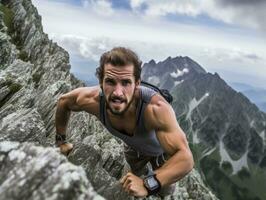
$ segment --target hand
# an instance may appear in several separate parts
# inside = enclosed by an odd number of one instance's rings
[[[62,144],[59,146],[60,150],[61,153],[67,156],[72,150],[73,148],[73,144],[71,143],[67,143],[69,142]]]
[[[137,197],[146,197],[148,195],[148,191],[147,190],[144,186],[143,180],[137,176],[130,172],[128,172],[120,181],[120,182],[122,185],[124,190],[130,195]]]

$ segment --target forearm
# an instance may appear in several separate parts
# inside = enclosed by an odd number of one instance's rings
[[[169,185],[176,182],[182,178],[188,173],[192,170],[194,164],[193,157],[190,151],[191,150],[180,150],[174,154],[164,165],[156,170],[155,171],[157,179],[159,180],[162,186]]]
[[[59,99],[57,106],[55,118],[56,133],[62,135],[66,135],[66,133],[67,127],[71,112],[64,103],[65,102],[61,99]]]

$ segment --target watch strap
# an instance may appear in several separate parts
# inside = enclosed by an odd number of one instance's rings
[[[66,139],[66,135],[65,134],[61,134],[57,133],[55,136],[55,142],[56,146],[61,146],[59,145],[67,143]]]
[[[147,176],[145,177],[143,181],[144,181],[144,185],[148,192],[148,196],[156,194],[160,191],[161,187],[161,184],[159,180],[157,179],[156,174],[152,174],[154,175]],[[151,178],[152,176],[156,181],[158,183],[158,187],[154,188],[156,189],[151,189],[151,188],[147,186],[146,181],[147,183],[147,179]]]

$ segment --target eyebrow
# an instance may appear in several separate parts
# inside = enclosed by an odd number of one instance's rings
[[[105,80],[116,80],[113,78],[107,77],[105,78],[103,79]]]
[[[132,82],[132,80],[128,78],[123,78],[118,80],[123,81],[128,81]],[[104,78],[104,80],[116,80],[116,79],[111,77],[108,77]]]
[[[132,80],[130,79],[124,78],[126,79],[121,79],[121,81],[127,81],[132,82]]]

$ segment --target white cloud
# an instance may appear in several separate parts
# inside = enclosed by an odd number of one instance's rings
[[[99,61],[99,59],[102,53],[110,49],[116,44],[113,42],[108,38],[100,37],[96,38],[92,38],[82,37],[74,35],[54,35],[51,39],[55,41],[61,46],[63,46],[66,50],[70,52],[70,54],[78,54],[76,55],[81,56],[84,58],[95,61]]]
[[[167,0],[169,1],[155,1],[151,2],[148,7],[146,11],[145,10],[146,15],[157,16],[164,16],[168,14],[179,14],[183,15],[196,16],[200,14],[201,12],[200,4],[197,2],[190,0],[181,0],[177,2],[178,1],[171,1]]]
[[[239,1],[236,3],[238,1],[219,0],[214,1],[212,0],[178,0],[180,1],[168,0],[161,1],[155,0],[131,0],[131,5],[133,10],[138,11],[145,4],[145,10],[141,9],[140,15],[144,12],[147,16],[165,16],[169,14],[185,15],[194,17],[202,15],[205,15],[217,20],[230,24],[236,24],[254,28],[263,30],[265,31],[266,24],[264,19],[266,18],[266,1],[257,1],[260,3],[254,3],[253,1],[247,2]]]
[[[254,65],[261,62],[262,60],[264,63],[265,59],[265,58],[259,56],[251,51],[243,50],[239,48],[225,49],[214,48],[212,49],[206,48],[201,52],[202,56],[205,56],[210,58],[217,59],[217,61],[222,62],[227,61],[244,63]]]
[[[91,4],[87,3],[88,4],[87,8],[88,6],[92,6],[92,8],[97,14],[105,16],[110,16],[114,14],[114,10],[112,8],[112,3],[110,1],[104,0],[91,0],[90,3]]]
[[[130,4],[133,9],[137,9],[138,8],[146,1],[144,0],[130,0]]]
[[[82,0],[81,2],[84,8],[88,8],[90,4],[89,1],[90,0]]]
[[[126,12],[121,10],[116,10],[110,18],[96,13],[91,6],[91,1],[83,1],[83,7],[73,6],[63,2],[55,2],[44,0],[32,0],[37,7],[39,12],[42,16],[42,20],[45,32],[62,46],[70,52],[70,56],[73,54],[77,54],[87,59],[98,61],[103,52],[110,49],[115,46],[123,46],[130,47],[138,53],[143,61],[148,61],[152,59],[159,61],[163,60],[169,56],[174,57],[181,55],[190,57],[201,65],[207,70],[212,72],[227,68],[233,71],[243,71],[247,74],[258,74],[266,80],[266,55],[265,40],[260,35],[253,32],[246,32],[240,29],[212,27],[201,25],[186,24],[177,22],[171,22],[158,18],[144,18],[138,14]],[[140,8],[145,0],[131,1],[131,5]],[[182,12],[175,8],[175,12]],[[192,13],[192,11],[182,11],[188,13]],[[196,13],[199,12],[202,8],[200,7]],[[111,4],[105,7],[110,8]],[[196,7],[196,2],[192,5]],[[184,3],[186,1],[179,1]]]
[[[179,14],[191,16],[196,16],[200,14],[201,14],[201,10],[200,1],[190,0],[181,0],[177,1],[169,0],[160,1],[156,0],[130,0],[130,3],[131,7],[135,13],[139,13],[141,15],[145,14],[147,18],[148,17],[164,16],[168,14]]]
[[[228,49],[236,47],[243,49],[247,48],[254,51],[260,51],[260,54],[265,54],[265,48],[260,38],[252,37],[246,37],[242,31],[226,29],[221,30],[204,26],[188,25],[179,23],[169,22],[161,20],[147,20],[136,16],[133,18],[131,14],[117,11],[111,20],[108,18],[97,17],[87,10],[86,10],[65,4],[47,2],[42,0],[42,4],[38,4],[38,8],[43,17],[43,21],[44,29],[47,33],[51,34],[55,33],[59,35],[63,35],[67,34],[91,38],[92,37],[106,37],[122,41],[134,41],[143,42],[149,44],[150,46],[156,44],[175,45],[177,50],[181,46],[193,46],[213,48],[221,48]]]

